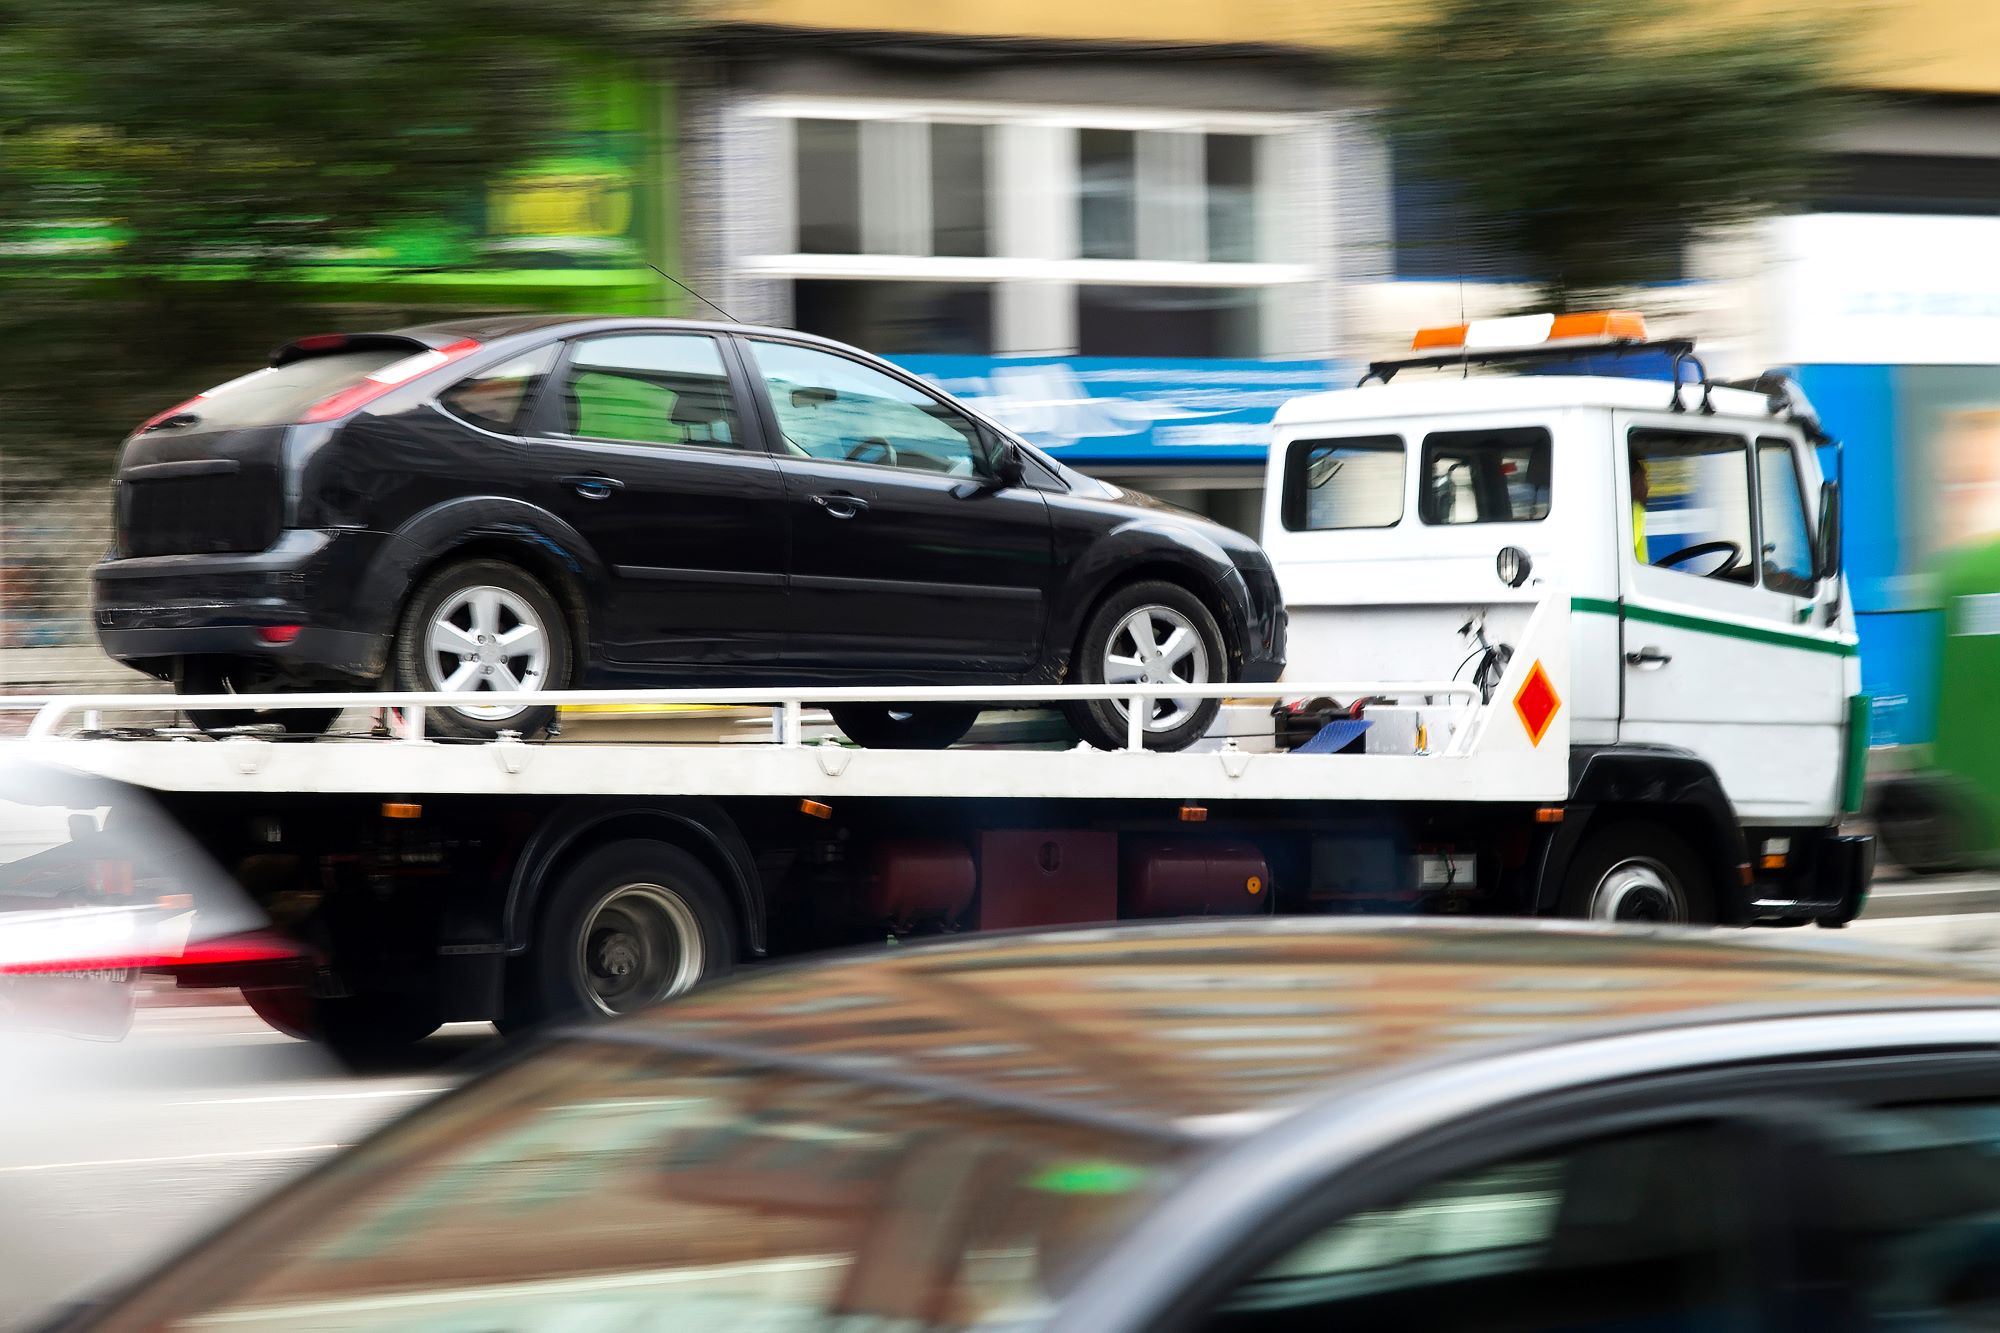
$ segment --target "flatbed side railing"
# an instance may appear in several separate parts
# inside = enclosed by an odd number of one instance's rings
[[[72,720],[83,715],[85,731],[103,730],[106,715],[217,710],[387,710],[394,743],[428,744],[423,721],[426,709],[491,706],[544,707],[746,708],[770,711],[772,741],[788,748],[804,744],[804,720],[807,710],[847,704],[914,706],[929,704],[976,705],[999,708],[1095,701],[1122,702],[1127,710],[1126,750],[1144,749],[1146,704],[1157,699],[1218,699],[1273,702],[1324,697],[1451,705],[1460,717],[1453,743],[1439,753],[1462,754],[1483,705],[1478,687],[1462,681],[1363,681],[1232,683],[1205,686],[1116,684],[1100,685],[817,687],[534,691],[500,694],[395,691],[201,695],[70,695],[29,699],[0,697],[0,710],[35,710],[25,739],[44,740],[62,737]]]

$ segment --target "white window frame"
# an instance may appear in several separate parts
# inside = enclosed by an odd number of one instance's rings
[[[1263,293],[1264,347],[1278,343],[1271,331],[1290,303],[1270,297],[1326,278],[1314,264],[1300,260],[1207,261],[1206,165],[1197,134],[1251,135],[1257,137],[1259,254],[1281,254],[1287,239],[1278,218],[1279,183],[1287,175],[1287,137],[1319,126],[1318,120],[1297,115],[1039,104],[784,96],[746,100],[741,112],[770,122],[783,143],[784,182],[772,197],[771,235],[796,241],[794,121],[808,119],[848,120],[860,125],[863,254],[753,253],[737,257],[739,272],[770,280],[833,279],[983,284],[994,286],[994,351],[1066,355],[1075,349],[1075,288],[1084,285],[1255,289]],[[1178,258],[1086,259],[1078,256],[1075,135],[1084,128],[1187,134],[1186,140],[1155,138],[1139,140],[1140,189],[1137,225],[1138,252]],[[990,256],[956,257],[933,255],[929,149],[931,122],[991,126],[987,159]],[[926,182],[918,192],[870,187],[898,179]]]

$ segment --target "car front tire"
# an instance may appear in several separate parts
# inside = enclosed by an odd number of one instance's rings
[[[1088,619],[1068,679],[1077,684],[1125,683],[1215,685],[1228,679],[1228,658],[1221,630],[1209,609],[1187,588],[1156,579],[1121,586],[1104,599]],[[1171,752],[1186,748],[1208,732],[1220,710],[1219,698],[1166,698],[1152,701],[1144,730],[1145,749]],[[1123,749],[1127,743],[1127,702],[1119,700],[1071,703],[1064,709],[1072,725],[1089,744],[1107,750]]]
[[[971,706],[933,705],[906,708],[872,705],[839,705],[828,709],[843,733],[856,744],[868,749],[944,749],[964,738],[978,718],[981,710]]]

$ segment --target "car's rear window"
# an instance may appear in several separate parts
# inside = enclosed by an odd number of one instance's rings
[[[524,1063],[401,1125],[241,1222],[110,1316],[108,1326],[156,1328],[443,1327],[492,1329],[861,1327],[908,1330],[1035,1321],[1176,1173],[1181,1147],[1152,1138],[921,1091],[582,1040]]]
[[[332,394],[353,385],[374,372],[414,354],[414,348],[393,346],[330,353],[255,371],[209,390],[188,410],[198,419],[192,424],[201,429],[234,428],[293,423],[298,420],[307,409]]]

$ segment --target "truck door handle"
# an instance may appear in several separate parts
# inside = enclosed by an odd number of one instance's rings
[[[1644,670],[1655,670],[1671,662],[1671,655],[1665,653],[1655,646],[1647,646],[1633,652],[1628,652],[1625,656],[1626,664]]]
[[[840,519],[849,519],[868,509],[870,503],[862,497],[844,493],[816,494],[810,498],[831,516]]]
[[[564,476],[560,479],[562,483],[570,486],[584,499],[599,500],[608,498],[613,491],[623,489],[624,483],[616,478],[593,474]]]

